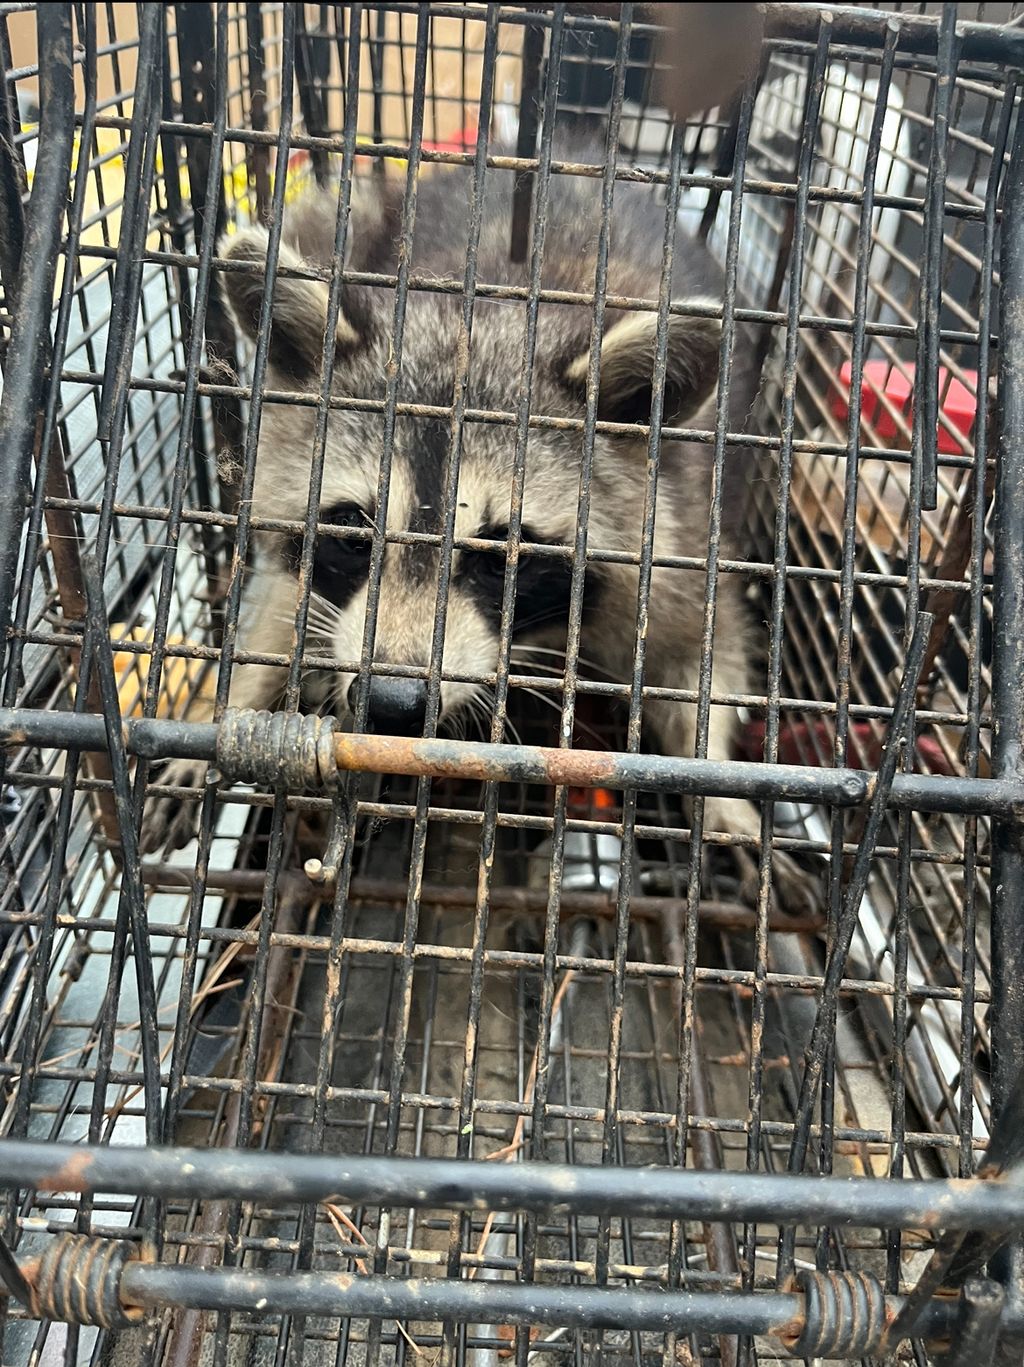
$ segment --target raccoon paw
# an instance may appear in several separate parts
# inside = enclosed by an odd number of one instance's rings
[[[772,874],[772,897],[782,912],[795,916],[821,916],[823,908],[823,889],[820,881],[787,852],[773,849],[771,858]],[[759,888],[759,867],[756,857],[748,850],[736,848],[732,851],[740,872],[740,897],[752,906],[756,904]]]
[[[140,837],[140,854],[152,854],[162,850],[180,849],[196,836],[198,808],[196,803],[171,795],[164,796],[154,795],[147,799]],[[207,763],[201,760],[179,759],[170,762],[152,780],[158,787],[190,788],[202,788],[206,779]]]
[[[821,916],[824,912],[824,889],[821,879],[800,864],[798,860],[785,851],[773,850],[772,863],[774,883],[782,910],[795,915]]]
[[[787,852],[773,848],[771,859],[774,895],[782,910],[794,915],[820,915],[823,907],[823,890],[820,880]],[[755,808],[750,803],[732,799],[711,799],[705,807],[706,818],[711,826],[733,834],[760,838],[760,819]],[[759,869],[757,856],[750,848],[737,844],[729,847],[729,852],[738,875],[740,899],[751,906],[756,905],[759,891]]]

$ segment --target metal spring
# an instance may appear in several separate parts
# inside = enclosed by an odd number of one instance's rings
[[[36,1263],[22,1264],[22,1270],[32,1290],[32,1313],[36,1318],[104,1328],[122,1327],[141,1321],[145,1312],[141,1307],[124,1305],[119,1291],[123,1270],[128,1262],[154,1260],[153,1249],[124,1240],[68,1234],[53,1240]]]
[[[333,789],[337,785],[338,773],[334,755],[334,718],[313,715],[228,708],[218,726],[216,742],[216,766],[227,782],[245,782],[268,786],[282,785],[290,791]]]
[[[887,1326],[886,1302],[883,1287],[875,1276],[862,1272],[814,1272],[803,1270],[796,1275],[796,1286],[805,1296],[804,1326],[799,1336],[787,1345],[794,1355],[813,1358],[855,1358],[871,1354],[882,1344]]]

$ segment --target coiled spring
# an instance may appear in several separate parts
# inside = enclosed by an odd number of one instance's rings
[[[216,765],[225,780],[271,786],[281,785],[294,792],[333,789],[337,786],[338,772],[334,754],[335,721],[332,717],[230,708],[224,712],[218,727],[216,745]]]
[[[219,723],[216,742],[216,765],[225,781],[284,787],[291,792],[329,790],[334,797],[327,847],[322,860],[308,859],[305,866],[307,876],[316,883],[327,884],[336,878],[345,846],[349,809],[344,789],[340,784],[334,750],[335,721],[332,717],[241,709],[227,709]]]
[[[142,1307],[125,1305],[120,1294],[122,1274],[126,1263],[137,1261],[153,1262],[153,1250],[147,1245],[138,1245],[127,1240],[96,1237],[68,1233],[52,1241],[37,1263],[24,1264],[23,1271],[32,1292],[31,1311],[36,1318],[107,1328],[123,1327],[141,1320],[145,1313]]]
[[[798,1337],[787,1345],[794,1356],[813,1358],[857,1358],[873,1353],[883,1342],[887,1324],[887,1308],[883,1287],[875,1276],[862,1272],[815,1272],[804,1270],[796,1275],[796,1286],[804,1294],[806,1303],[804,1325]]]

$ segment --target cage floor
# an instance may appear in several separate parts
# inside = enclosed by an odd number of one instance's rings
[[[624,959],[616,1123],[606,1126],[609,1048],[615,1032],[615,930],[607,860],[590,871],[593,882],[605,878],[604,912],[592,915],[572,883],[584,870],[569,863],[552,985],[554,998],[541,1133],[533,1134],[538,1020],[544,985],[545,847],[521,828],[507,828],[494,868],[494,904],[484,933],[479,1008],[472,1005],[479,794],[436,783],[431,801],[463,819],[432,824],[415,935],[409,938],[406,906],[410,821],[377,817],[365,828],[338,967],[340,1008],[326,1033],[323,1000],[331,971],[331,908],[280,883],[262,1009],[254,1008],[252,935],[260,919],[262,819],[251,820],[247,838],[221,836],[210,881],[248,889],[213,899],[197,982],[176,1142],[201,1146],[239,1143],[292,1152],[315,1146],[318,1114],[326,1152],[474,1157],[500,1163],[535,1157],[575,1164],[670,1165],[676,1158],[686,846],[673,840],[640,842],[634,875],[640,894]],[[398,1276],[444,1276],[451,1261],[481,1278],[521,1276],[529,1246],[536,1279],[592,1283],[600,1273],[617,1284],[664,1284],[672,1231],[666,1221],[549,1218],[529,1232],[523,1217],[371,1208],[265,1208],[256,1195],[240,1209],[217,1202],[169,1210],[165,1257],[283,1270],[300,1266],[357,1274],[374,1268]],[[743,917],[727,866],[713,857],[697,952],[695,1000],[699,1069],[691,1097],[690,1164],[741,1169],[747,1165],[753,927],[722,924]],[[218,1326],[216,1316],[180,1310],[158,1328],[164,1361],[207,1361],[221,1333],[231,1363],[270,1361],[296,1335],[303,1335],[303,1362],[401,1360],[439,1351],[442,1325],[385,1323],[378,1343],[366,1322],[310,1321],[300,1326],[254,1309]],[[855,998],[838,1031],[835,1172],[886,1172],[891,1118],[888,1060]],[[760,1063],[764,1080],[760,1166],[771,1171],[785,1167],[803,1043],[815,1010],[811,986],[770,991]],[[109,937],[96,930],[82,939],[40,1053],[53,1073],[67,1070],[75,1043],[97,1035],[100,1021],[84,1012],[109,970]],[[740,1230],[716,1238],[694,1225],[684,1231],[685,1280],[691,1286],[740,1285]],[[91,1092],[80,1080],[55,1078],[40,1089],[32,1129],[53,1137],[83,1137]],[[821,972],[815,936],[774,933],[771,967],[792,979]],[[141,1128],[139,1087],[126,1081],[108,1091],[103,1126],[128,1141]],[[188,903],[167,866],[153,875],[150,914],[162,926],[184,925]],[[638,1364],[661,1359],[661,1337],[608,1331],[603,1352]],[[127,973],[114,1051],[129,1077],[137,1060],[137,1023]],[[852,1233],[837,1248],[840,1259],[885,1275],[885,1250],[877,1236]],[[465,1329],[473,1360],[490,1363],[512,1347],[508,1329],[479,1324]],[[562,1359],[596,1345],[593,1334],[553,1332],[532,1354]],[[178,991],[181,936],[168,935],[163,972],[166,1025]],[[758,1284],[772,1284],[777,1231],[758,1229],[754,1272]],[[25,1238],[68,1219],[61,1202],[23,1210]],[[137,1216],[124,1203],[99,1201],[93,1211],[94,1228],[122,1226]],[[399,781],[372,794],[381,809],[401,813],[416,796]],[[297,866],[310,832],[291,824],[288,868]],[[640,813],[665,829],[678,819],[661,803]],[[117,1361],[139,1351],[135,1331],[121,1336]],[[231,848],[254,871],[231,874],[224,868]],[[469,1034],[477,1046],[475,1078],[464,1079]],[[811,1235],[797,1246],[800,1261],[813,1265],[816,1250]],[[924,1243],[912,1234],[903,1239],[906,1268]],[[528,792],[501,808],[531,813]],[[914,1170],[938,1170],[922,1148]]]

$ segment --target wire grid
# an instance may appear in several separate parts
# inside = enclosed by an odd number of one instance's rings
[[[820,930],[783,928],[767,901],[743,906],[720,836],[704,846],[701,936],[686,943],[681,912],[692,892],[689,817],[677,803],[642,795],[631,813],[633,900],[616,933],[615,900],[572,902],[573,848],[593,860],[605,813],[534,790],[386,780],[362,794],[349,897],[335,909],[299,896],[285,871],[270,902],[261,870],[292,871],[322,839],[324,801],[224,793],[205,813],[198,874],[194,847],[145,874],[170,1141],[567,1160],[784,1168],[822,955]],[[757,420],[768,474],[751,482],[749,537],[719,569],[752,578],[755,605],[783,622],[775,662],[762,667],[745,742],[760,758],[759,714],[781,759],[875,767],[918,594],[948,594],[948,631],[920,699],[914,766],[930,773],[986,774],[990,535],[970,501],[987,502],[977,428],[941,417],[936,509],[923,512],[912,461],[913,417],[889,397],[892,380],[928,363],[917,343],[922,284],[942,283],[939,399],[984,391],[998,177],[1015,91],[1002,70],[961,62],[950,98],[940,247],[927,250],[936,89],[934,61],[829,42],[825,22],[819,44],[773,40],[748,127],[739,108],[693,122],[679,141],[683,218],[725,259],[731,196],[721,193],[724,148],[748,135],[736,282],[767,357]],[[184,715],[214,695],[226,550],[260,525],[215,456],[244,433],[248,414],[215,364],[228,353],[216,293],[196,290],[218,226],[272,219],[271,201],[332,166],[316,138],[341,134],[357,175],[419,154],[425,175],[449,154],[473,154],[485,39],[484,16],[361,10],[358,113],[346,119],[342,77],[356,20],[350,7],[215,6],[183,31],[180,6],[155,38],[166,72],[119,457],[101,443],[106,345],[117,310],[125,160],[131,149],[140,37],[132,6],[84,7],[82,93],[106,91],[83,109],[76,197],[60,266],[74,281],[57,428],[68,488],[45,491],[45,527],[20,612],[5,700],[40,709],[73,706],[80,637],[60,596],[60,537],[109,538],[105,582],[125,714]],[[845,1172],[968,1175],[987,1133],[988,823],[967,817],[909,813],[882,837],[850,967],[817,1161]],[[95,792],[105,778],[57,750],[12,754],[0,972],[7,1134],[136,1141],[145,1136],[137,992],[117,953],[119,875]],[[657,1222],[464,1218],[422,1211],[266,1211],[256,1198],[244,1207],[167,1208],[167,1251],[210,1263],[424,1272],[687,1285],[774,1285],[775,1230],[715,1237]],[[637,61],[606,24],[538,16],[546,62],[561,21],[563,78],[558,117],[605,116],[616,70],[623,90],[620,161],[665,180],[671,124],[651,101],[643,25]],[[217,1352],[405,1359],[441,1345],[442,1326],[290,1321],[269,1313],[208,1319]],[[806,1232],[797,1255],[878,1269],[893,1289],[914,1275],[922,1234]],[[25,1200],[14,1224],[24,1243],[74,1222],[98,1232],[141,1228],[142,1206],[71,1198]],[[775,804],[776,847],[798,853],[827,885],[824,860],[855,852],[856,821]],[[527,27],[512,9],[497,26],[491,128],[515,134]],[[517,668],[508,706],[524,738],[548,741],[566,680]],[[624,748],[623,703],[581,666],[577,743]],[[91,1335],[13,1317],[10,1356],[92,1354]],[[196,1323],[182,1310],[142,1346],[150,1360],[181,1360]],[[561,925],[544,926],[552,842],[566,841]],[[508,1353],[513,1339],[490,1324],[460,1330],[458,1354]],[[663,1347],[655,1336],[605,1333],[603,1351],[640,1362]],[[489,840],[497,841],[489,920],[476,910],[476,871]],[[205,303],[208,375],[187,370],[190,321]],[[858,443],[841,364],[866,364]],[[35,71],[6,40],[7,92],[31,88]],[[214,214],[204,182],[212,146],[223,164],[223,197]],[[869,255],[858,241],[870,161],[876,164]],[[563,1332],[542,1345],[550,1355],[582,1354],[587,1335]],[[788,343],[799,380],[788,416],[783,384]],[[583,881],[619,880],[614,848]],[[165,659],[159,692],[146,687],[153,649]],[[30,124],[14,140],[30,168],[35,134]],[[169,529],[182,537],[160,589]],[[168,496],[186,451],[180,513]],[[684,1135],[677,1121],[681,1085],[693,1117]],[[777,543],[777,477],[789,527]],[[425,877],[421,896],[403,874],[413,859]],[[466,1025],[476,1031],[475,1073],[467,1070]],[[836,670],[846,642],[855,648],[847,677]],[[721,1342],[693,1341],[693,1353],[727,1352]],[[2,6],[10,31],[27,7]],[[680,1050],[680,1014],[697,1029]]]

